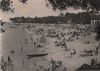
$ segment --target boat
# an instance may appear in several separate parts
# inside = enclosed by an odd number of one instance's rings
[[[29,59],[33,57],[40,57],[48,55],[48,53],[44,53],[42,54],[32,54],[26,55],[28,58]]]

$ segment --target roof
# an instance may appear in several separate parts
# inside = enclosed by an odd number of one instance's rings
[[[85,64],[82,65],[82,66],[77,69],[78,70],[90,70],[91,69],[91,65]]]
[[[95,15],[91,17],[91,20],[100,20],[100,16],[95,16]]]
[[[87,64],[83,64],[83,65],[79,67],[76,71],[79,70],[100,70],[100,64],[98,64],[94,66],[89,65]]]

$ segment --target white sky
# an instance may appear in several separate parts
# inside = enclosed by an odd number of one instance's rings
[[[59,11],[56,11],[56,12],[52,10],[52,7],[47,8],[45,5],[46,5],[46,4],[45,0],[28,0],[27,3],[28,4],[23,4],[21,3],[17,0],[12,0],[13,2],[13,6],[15,9],[15,13],[7,13],[1,12],[0,14],[3,21],[8,21],[10,17],[18,17],[16,16],[21,17],[19,16],[32,17],[39,16],[40,17],[45,16],[58,15],[59,15]],[[68,12],[79,12],[71,9],[68,9]]]

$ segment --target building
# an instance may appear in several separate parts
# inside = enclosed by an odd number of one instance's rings
[[[86,64],[84,64],[77,69],[76,71],[100,71],[100,63],[95,65],[94,66]]]
[[[94,25],[95,24],[99,24],[100,22],[100,20],[91,20],[91,24]]]

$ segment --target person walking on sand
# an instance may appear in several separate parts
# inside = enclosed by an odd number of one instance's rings
[[[23,51],[23,47],[21,45],[21,51]]]
[[[11,54],[14,54],[14,50],[11,50]]]
[[[71,54],[72,55],[76,54],[76,50],[74,49],[72,49]]]
[[[21,52],[23,51],[23,47],[21,45],[19,48]]]
[[[8,63],[9,65],[12,61],[13,63],[13,61],[10,57],[9,55],[8,57]]]
[[[60,59],[59,64],[61,67],[62,65],[62,61]]]
[[[4,59],[3,55],[1,58],[1,63],[5,62]]]
[[[98,55],[98,49],[100,48],[96,47],[96,49],[95,54]]]
[[[95,58],[91,59],[91,66],[94,66],[95,64],[95,59],[93,59]]]
[[[2,71],[6,71],[6,63],[5,61],[2,65],[1,63],[1,69]]]
[[[3,29],[3,23],[1,19],[0,28],[0,32],[4,32],[3,31],[2,27]]]
[[[63,71],[67,71],[67,69],[68,68],[64,67]]]
[[[4,58],[2,55],[1,62],[0,66],[1,64],[1,69],[2,71],[6,71],[6,61],[5,63]]]
[[[23,58],[22,63],[23,67],[25,64],[25,60]]]

